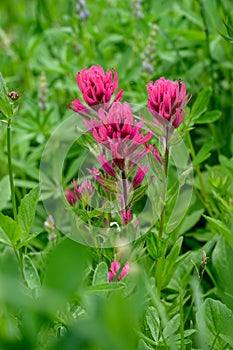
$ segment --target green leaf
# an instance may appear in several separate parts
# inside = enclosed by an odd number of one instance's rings
[[[107,292],[114,291],[122,289],[126,288],[124,287],[126,286],[122,283],[116,282],[110,282],[112,283],[107,283],[101,284],[90,286],[87,290],[92,293]]]
[[[205,318],[205,322],[207,327],[208,333],[206,336],[209,344],[213,344],[215,341],[215,345],[214,349],[226,348],[227,345],[233,347],[233,317],[232,312],[226,305],[222,303],[218,300],[214,300],[209,298],[204,301],[204,302],[200,307],[197,312],[197,321],[200,326],[201,322],[201,317],[202,319],[204,314]],[[225,344],[223,346],[223,340]]]
[[[210,151],[212,147],[212,139],[209,139],[201,148],[195,157],[192,162],[194,166],[195,166],[201,163],[205,160],[211,155]]]
[[[218,241],[213,250],[211,260],[215,274],[216,283],[218,294],[223,302],[226,303],[233,311],[233,281],[232,277],[233,255],[233,249],[226,241],[222,236]]]
[[[150,330],[152,336],[155,341],[157,342],[159,341],[160,325],[160,321],[159,316],[157,311],[153,306],[149,306],[146,311],[146,320]]]
[[[166,258],[165,261],[163,269],[162,282],[162,288],[165,288],[168,284],[173,276],[178,264],[177,260],[179,256],[181,249],[181,248],[183,241],[183,237],[179,237],[178,239],[173,246]]]
[[[157,177],[160,181],[165,181],[165,175],[164,170],[161,164],[160,163],[152,153],[150,153],[148,154],[149,164],[152,171]]]
[[[0,194],[1,192],[0,201],[0,210],[4,209],[6,206],[10,198],[10,193],[9,178],[10,177],[6,176],[0,181]]]
[[[233,235],[229,228],[221,221],[217,219],[212,218],[205,215],[203,215],[210,225],[211,228],[217,233],[223,236],[228,243],[229,244],[233,247]]]
[[[21,229],[17,223],[11,218],[7,216],[4,216],[1,212],[0,214],[0,227],[6,236],[8,237],[12,244],[13,245],[20,239],[21,235]]]
[[[18,217],[18,223],[22,230],[22,239],[26,240],[29,235],[30,230],[34,220],[37,204],[37,203],[39,199],[39,187],[36,187],[31,190],[22,200],[19,208]]]
[[[41,284],[38,272],[29,256],[25,255],[23,258],[23,267],[24,277],[27,284],[30,289],[35,290],[37,296],[41,287]]]
[[[160,244],[159,239],[157,234],[153,232],[149,232],[146,238],[146,244],[147,250],[149,254],[152,258],[156,260],[161,256],[160,249]]]
[[[0,71],[0,112],[7,118],[9,117],[10,119],[13,115],[12,102],[8,96],[8,90],[4,79]]]
[[[199,209],[201,210],[194,211],[189,215],[185,217],[184,221],[182,223],[181,227],[179,229],[179,233],[182,234],[190,230],[199,220],[204,211],[204,209]]]
[[[191,112],[191,117],[193,121],[196,121],[199,117],[200,115],[206,111],[208,105],[212,92],[210,88],[204,88],[199,94],[197,98],[192,107]]]
[[[164,338],[167,339],[174,335],[180,326],[180,314],[178,314],[173,317],[173,318],[168,321],[164,328],[163,333]]]
[[[212,110],[214,111],[209,111],[204,114],[203,114],[197,119],[195,119],[195,123],[198,124],[206,124],[211,123],[217,120],[221,117],[221,113],[222,114],[220,110]]]
[[[132,197],[131,203],[135,203],[137,201],[142,198],[146,191],[148,187],[148,184],[144,184],[146,185],[141,186],[136,189],[135,190],[133,194],[133,199]]]
[[[137,350],[152,350],[152,348],[147,346],[145,342],[142,340],[140,340],[139,343]]]
[[[92,285],[96,285],[108,283],[108,268],[105,262],[102,262],[96,267],[93,278]]]
[[[24,246],[28,246],[30,242],[36,238],[42,231],[40,232],[34,232],[34,233],[29,235],[26,239],[22,240],[21,238],[21,240],[17,245],[17,247],[16,245],[17,249],[19,249]]]

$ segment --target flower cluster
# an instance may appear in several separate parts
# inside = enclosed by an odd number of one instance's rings
[[[92,185],[90,181],[86,179],[84,179],[84,180],[80,186],[78,186],[78,181],[73,180],[72,184],[73,190],[69,189],[66,189],[66,198],[68,202],[71,206],[73,206],[82,199],[86,200],[84,201],[88,201],[87,199],[92,195],[93,191]]]
[[[163,123],[170,123],[175,128],[177,128],[183,123],[185,114],[184,108],[188,102],[190,98],[186,93],[185,83],[176,81],[174,82],[167,80],[163,77],[154,82],[151,81],[147,87],[148,95],[148,108],[150,112],[154,115],[157,120]]]
[[[84,100],[89,107],[92,107],[102,105],[106,108],[109,106],[111,98],[118,88],[118,76],[115,70],[113,71],[108,71],[105,73],[102,67],[97,65],[98,66],[93,66],[88,70],[85,68],[79,72],[76,77],[77,84],[82,94]],[[75,98],[69,108],[78,113],[87,110],[87,106],[84,105],[79,99]],[[123,90],[121,90],[117,93],[114,101],[120,101],[123,94]]]
[[[92,135],[94,140],[99,144],[101,152],[98,157],[99,168],[86,169],[105,191],[105,193],[109,193],[113,192],[119,203],[119,211],[123,224],[126,225],[133,220],[133,216],[131,202],[135,189],[141,186],[149,170],[149,166],[144,160],[149,153],[153,154],[159,165],[162,165],[162,158],[157,148],[151,143],[152,139],[152,131],[144,129],[144,122],[136,120],[131,107],[129,103],[121,101],[124,90],[118,91],[118,76],[116,70],[104,72],[103,68],[97,65],[92,67],[88,70],[85,68],[79,72],[76,77],[78,87],[86,104],[83,104],[80,99],[75,98],[69,108],[84,117],[83,111],[89,111],[85,115],[85,119],[83,123]],[[182,124],[185,115],[184,108],[190,98],[186,94],[185,83],[176,81],[174,82],[161,78],[154,82],[150,82],[147,87],[148,95],[148,109],[154,117],[155,124],[166,125],[176,128]],[[66,192],[67,201],[73,206],[88,192],[90,196],[92,192],[92,186],[88,180],[84,180],[82,185],[78,187],[77,182],[73,181],[73,191],[69,189]]]
[[[113,261],[111,264],[110,271],[108,273],[108,278],[109,282],[113,282],[119,270],[120,270],[121,266],[120,262],[116,261]],[[126,263],[121,271],[119,276],[117,280],[118,281],[122,280],[129,272],[130,270],[130,266],[129,262],[126,262]]]

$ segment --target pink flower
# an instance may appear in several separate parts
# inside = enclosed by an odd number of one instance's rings
[[[108,174],[113,177],[117,179],[118,177],[117,173],[116,172],[111,164],[107,159],[105,155],[99,155],[98,157],[99,163],[100,161],[101,166],[105,171]]]
[[[167,80],[163,77],[153,83],[152,81],[148,84],[147,88],[148,94],[148,108],[153,115],[160,121],[162,122],[165,120],[172,124],[174,128],[178,127],[183,123],[183,119],[185,115],[184,108],[188,102],[190,100],[191,96],[186,95],[186,88],[184,82],[173,81]]]
[[[66,198],[69,204],[72,206],[76,203],[77,199],[75,194],[69,189],[66,189]]]
[[[158,149],[156,147],[153,152],[153,153],[155,157],[158,161],[161,165],[162,163],[162,159],[160,154],[159,153]]]
[[[66,198],[68,202],[71,206],[74,206],[79,200],[83,198],[86,199],[87,196],[91,195],[93,191],[91,183],[89,180],[85,179],[81,185],[79,187],[78,185],[78,181],[73,180],[72,184],[73,188],[73,192],[71,189],[66,189]]]
[[[113,161],[112,166],[116,166],[120,171],[124,170],[127,164],[131,164],[134,168],[144,156],[152,150],[153,146],[147,146],[147,142],[151,139],[153,133],[142,130],[143,122],[136,122],[134,119],[131,107],[127,102],[123,103],[118,102],[114,102],[108,111],[101,109],[99,110],[98,115],[99,121],[93,120],[84,123],[92,133],[96,141],[107,148]],[[109,175],[110,167],[108,163],[108,169],[105,169]],[[113,169],[110,170],[113,174]]]
[[[118,88],[118,76],[115,70],[111,71],[110,70],[105,73],[102,67],[98,65],[94,66],[91,66],[89,70],[85,68],[78,72],[76,79],[79,88],[87,105],[91,107],[102,104],[108,108],[111,99],[114,93]],[[82,104],[80,100],[75,98],[71,105],[69,105],[69,108],[76,112],[81,112],[88,108]],[[114,101],[120,101],[123,94],[123,90],[120,90],[117,94]]]
[[[127,225],[129,221],[130,223],[131,221],[131,212],[130,208],[126,210],[122,210],[120,211],[121,213],[124,224],[125,225]]]
[[[108,273],[108,278],[109,282],[112,282],[114,279],[121,266],[120,262],[114,261],[111,263],[111,267],[109,272]],[[129,272],[130,270],[130,265],[127,261],[121,272],[117,280],[119,281],[123,279]]]
[[[93,119],[91,124],[89,121],[89,129],[92,133],[97,142],[102,143],[111,140],[117,140],[121,139],[128,140],[134,140],[135,143],[140,144],[145,144],[152,136],[151,132],[146,133],[141,131],[144,122],[135,122],[134,119],[131,107],[127,102],[122,103],[118,102],[114,102],[108,111],[101,108],[98,112],[99,124]]]
[[[136,187],[140,186],[143,181],[145,176],[149,169],[149,167],[147,164],[144,168],[142,167],[144,166],[140,165],[136,173],[136,174],[132,180],[132,184],[135,189]]]

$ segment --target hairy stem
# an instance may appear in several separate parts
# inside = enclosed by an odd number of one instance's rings
[[[162,199],[162,207],[163,205],[162,211],[160,217],[160,226],[158,236],[160,241],[162,239],[164,227],[165,215],[166,202],[167,182],[168,167],[169,157],[169,150],[168,141],[169,129],[167,125],[166,130],[165,146],[164,165],[164,171],[165,177],[163,186]],[[157,277],[156,279],[157,289],[157,293],[159,299],[161,295],[162,281],[162,276],[164,261],[165,257],[163,252],[162,255],[158,258],[157,263],[156,273]]]
[[[17,221],[17,211],[16,200],[14,183],[13,176],[12,168],[11,153],[11,118],[8,118],[7,129],[7,145],[8,163],[8,167],[10,183],[11,195],[13,212],[13,216],[15,221]]]
[[[169,155],[168,138],[168,129],[167,127],[166,133],[165,152],[164,164],[165,182],[163,187],[162,200],[162,205],[163,207],[160,218],[160,224],[159,233],[158,235],[161,240],[162,238],[163,230],[164,226],[165,212],[166,191],[167,181],[168,163],[169,159]]]
[[[127,208],[127,192],[126,179],[125,170],[122,170],[121,174],[122,182],[123,190],[124,206],[125,212]]]

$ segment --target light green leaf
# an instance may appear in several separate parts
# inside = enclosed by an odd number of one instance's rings
[[[233,247],[233,235],[229,228],[221,221],[217,219],[212,218],[205,215],[203,215],[210,225],[211,228],[217,233],[223,236],[228,243],[229,244]]]
[[[39,197],[39,187],[37,187],[33,189],[22,199],[19,209],[18,216],[18,223],[22,230],[22,238],[25,239],[28,237],[30,230],[34,220],[37,204]]]
[[[199,94],[196,100],[193,105],[192,109],[191,110],[191,117],[194,122],[198,119],[200,115],[206,111],[208,105],[212,92],[210,89],[211,88],[204,88]]]
[[[199,220],[204,211],[204,209],[200,209],[200,210],[195,211],[191,213],[189,214],[191,215],[186,216],[180,228],[179,229],[179,233],[182,234],[186,232],[192,228]]]
[[[139,343],[137,350],[152,350],[152,348],[147,346],[145,342],[142,340],[140,340]]]
[[[222,114],[220,110],[212,110],[214,111],[209,111],[204,114],[203,114],[197,119],[195,119],[195,123],[198,124],[206,124],[211,123],[217,120],[221,117],[221,113]]]
[[[207,337],[210,345],[215,341],[215,348],[218,349],[222,348],[223,344],[222,341],[225,341],[224,348],[228,345],[233,346],[233,317],[232,312],[226,305],[222,303],[218,300],[214,300],[210,298],[206,299],[197,312],[197,320],[200,325],[201,317],[205,314],[205,320],[208,331]]]
[[[108,268],[105,262],[102,262],[96,267],[93,278],[92,285],[96,285],[108,283]]]
[[[88,290],[91,293],[108,292],[123,289],[125,288],[125,285],[123,283],[115,282],[110,282],[112,283],[107,283],[95,285],[89,287]]]
[[[41,284],[38,272],[29,256],[25,255],[23,258],[23,267],[24,277],[29,288],[33,290],[35,290],[37,297],[41,286]]]
[[[155,341],[157,342],[159,341],[160,325],[160,321],[159,316],[157,311],[154,306],[149,306],[146,311],[146,320],[150,330],[152,336]]]
[[[165,326],[163,331],[163,335],[165,339],[167,339],[174,335],[176,331],[177,331],[180,326],[180,314],[176,314],[172,319],[171,318]]]
[[[0,213],[0,227],[5,234],[9,239],[14,246],[18,239],[20,239],[21,235],[21,229],[17,223],[11,218]]]
[[[212,139],[209,139],[201,148],[195,157],[192,162],[194,166],[195,166],[201,163],[205,160],[211,155],[210,151],[212,147]]]

